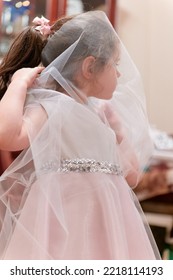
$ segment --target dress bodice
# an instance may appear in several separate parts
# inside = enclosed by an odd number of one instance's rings
[[[67,118],[64,115],[64,120],[62,128],[62,152],[64,158],[88,158],[97,160],[102,161],[115,162],[115,150],[116,138],[114,132],[106,125],[102,121],[97,114],[92,111],[86,106],[76,103],[73,107],[70,113]]]
[[[95,172],[94,169],[98,172],[105,170],[102,172],[117,174],[119,166],[118,151],[116,141],[116,136],[113,130],[108,125],[104,123],[96,112],[90,108],[90,106],[86,104],[81,104],[66,95],[61,94],[57,94],[51,98],[44,98],[38,101],[44,108],[48,116],[48,119],[36,138],[34,138],[32,142],[32,137],[30,134],[32,153],[37,153],[38,157],[35,157],[35,162],[37,162],[39,170],[63,170],[74,167],[84,171],[89,168],[90,172]],[[78,164],[81,159],[82,163]],[[32,129],[28,130],[32,133]]]

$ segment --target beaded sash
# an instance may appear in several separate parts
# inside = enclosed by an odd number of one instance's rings
[[[78,159],[65,159],[61,160],[60,167],[59,166],[55,161],[49,161],[44,164],[41,168],[41,171],[46,172],[51,171],[67,173],[68,172],[75,172],[100,173],[104,173],[118,175],[123,175],[123,173],[119,165],[118,164],[114,164],[103,161],[97,161],[93,159],[80,159],[76,158]]]

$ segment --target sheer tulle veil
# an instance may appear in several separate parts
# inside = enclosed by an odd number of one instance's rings
[[[160,258],[152,235],[133,192],[124,179],[133,168],[130,158],[135,154],[140,166],[141,173],[151,155],[152,145],[149,135],[149,128],[146,110],[145,97],[140,75],[117,34],[104,13],[99,10],[78,15],[64,24],[61,28],[50,37],[42,53],[42,60],[46,67],[27,94],[23,120],[27,125],[30,147],[22,152],[0,178],[0,197],[1,221],[0,248],[1,258],[6,259],[120,259],[148,259]],[[118,84],[110,100],[98,99],[94,95],[87,98],[78,79],[82,66],[82,58],[89,56],[94,57],[96,62],[93,69],[97,73],[112,60],[116,50],[119,54],[118,70],[121,74],[118,80]],[[48,118],[44,124],[35,126],[30,117],[32,113],[42,108]],[[64,48],[64,52],[58,53],[59,47]],[[120,134],[121,142],[117,142]]]
[[[124,141],[128,141],[128,151],[126,151],[124,144],[123,151],[122,160],[126,161],[125,158],[129,158],[125,155],[129,152],[130,145],[135,151],[140,163],[142,169],[146,164],[151,153],[152,148],[152,144],[148,134],[148,122],[146,109],[145,98],[141,77],[136,67],[114,29],[105,14],[99,11],[95,11],[76,16],[73,20],[66,23],[57,34],[54,35],[45,48],[42,55],[43,59],[47,64],[51,61],[51,62],[42,74],[39,80],[40,86],[46,88],[49,83],[53,80],[57,81],[68,94],[70,96],[77,101],[83,103],[87,102],[92,109],[98,111],[98,108],[102,108],[103,103],[108,104],[109,108],[115,111],[126,136]],[[106,102],[95,98],[90,98],[86,99],[86,96],[72,80],[72,73],[74,73],[80,64],[76,58],[79,55],[84,55],[80,50],[88,46],[88,53],[89,53],[102,61],[109,61],[116,50],[119,54],[118,69],[121,75],[118,80],[118,84],[111,100]],[[52,50],[53,40],[61,40],[61,38],[66,39],[66,35],[62,34],[68,34],[68,41],[70,36],[73,43],[60,55],[52,61],[52,56],[53,54]],[[104,119],[105,123],[110,124],[109,119],[107,122],[107,117],[103,109],[102,116]],[[120,126],[117,123],[115,129],[117,135],[119,132]],[[77,28],[76,36],[72,37],[73,29]],[[126,167],[131,168],[127,162]]]

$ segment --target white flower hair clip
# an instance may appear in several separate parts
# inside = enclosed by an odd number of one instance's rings
[[[44,17],[42,15],[41,19],[40,17],[35,17],[32,22],[33,22],[36,27],[35,26],[35,30],[41,31],[39,32],[43,35],[49,35],[51,32],[51,26],[49,24],[50,21]]]

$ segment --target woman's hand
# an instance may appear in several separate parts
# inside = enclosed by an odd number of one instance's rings
[[[37,78],[42,71],[43,71],[44,67],[38,66],[39,67],[29,68],[23,68],[18,70],[14,73],[12,77],[11,82],[20,81],[24,81],[26,84],[27,88],[31,87],[36,78]]]

